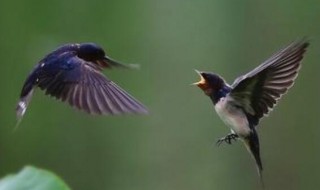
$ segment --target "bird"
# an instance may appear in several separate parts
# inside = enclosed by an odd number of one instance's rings
[[[21,120],[25,113],[34,91],[38,87],[45,92],[45,94],[67,103],[76,109],[84,111],[92,115],[117,115],[134,113],[139,114],[147,114],[148,110],[145,106],[111,80],[102,74],[102,69],[121,68],[137,68],[139,65],[131,64],[124,64],[114,60],[107,56],[103,48],[94,43],[70,43],[61,46],[44,57],[33,69],[24,82],[16,108],[16,115],[18,120]]]
[[[274,54],[268,59],[251,71],[235,79],[231,86],[219,75],[215,73],[195,70],[200,75],[200,81],[192,84],[199,87],[211,100],[217,114],[222,120],[232,131],[224,137],[217,140],[218,147],[222,143],[232,144],[232,140],[240,139],[243,143],[255,161],[262,186],[263,184],[262,172],[263,167],[260,155],[260,150],[259,139],[257,129],[259,122],[263,117],[268,116],[278,102],[279,99],[292,87],[300,69],[302,60],[309,44],[308,39],[301,39],[293,42],[284,48]]]

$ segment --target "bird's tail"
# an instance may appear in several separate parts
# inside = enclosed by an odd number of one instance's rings
[[[24,96],[22,96],[17,104],[16,109],[17,125],[16,123],[15,130],[18,127],[25,113],[29,103],[32,97],[34,90],[34,88],[33,88]]]
[[[263,190],[264,188],[264,183],[262,173],[263,168],[261,159],[260,155],[259,140],[258,135],[255,129],[252,129],[252,131],[249,136],[245,139],[245,143],[246,147],[251,154],[255,160],[258,172],[259,177],[260,179],[260,183],[262,187]]]

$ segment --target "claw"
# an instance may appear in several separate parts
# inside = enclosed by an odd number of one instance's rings
[[[216,143],[217,146],[220,146],[223,141],[224,140],[218,139]]]
[[[226,136],[217,140],[216,145],[219,146],[220,146],[222,142],[226,142],[228,144],[232,144],[232,140],[236,141],[238,137],[238,135],[233,133],[229,134]]]

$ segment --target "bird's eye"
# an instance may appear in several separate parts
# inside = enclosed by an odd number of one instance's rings
[[[208,78],[206,73],[203,73],[202,76],[205,80],[206,79]]]

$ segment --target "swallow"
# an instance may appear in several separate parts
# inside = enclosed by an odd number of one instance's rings
[[[243,141],[248,151],[254,158],[262,185],[262,172],[263,168],[260,153],[260,147],[257,129],[260,119],[269,114],[282,96],[292,87],[300,69],[302,60],[308,46],[309,42],[305,40],[300,40],[292,43],[272,56],[250,72],[237,78],[232,85],[227,84],[223,78],[217,74],[209,72],[204,72],[196,71],[200,76],[200,81],[193,84],[198,86],[212,101],[216,112],[226,125],[230,127],[231,133],[222,138],[217,141],[217,146],[224,142],[231,144],[233,140],[239,139]]]
[[[45,56],[34,68],[26,79],[21,92],[19,101],[16,107],[16,114],[19,121],[25,113],[34,91],[38,87],[45,92],[45,94],[67,103],[73,107],[91,114],[104,115],[117,115],[129,113],[147,114],[148,112],[145,106],[101,73],[104,68],[110,69],[118,67],[121,68],[137,68],[136,64],[123,64],[112,59],[106,55],[104,50],[99,46],[93,43],[75,43],[73,44],[67,44],[60,47],[51,53]]]

